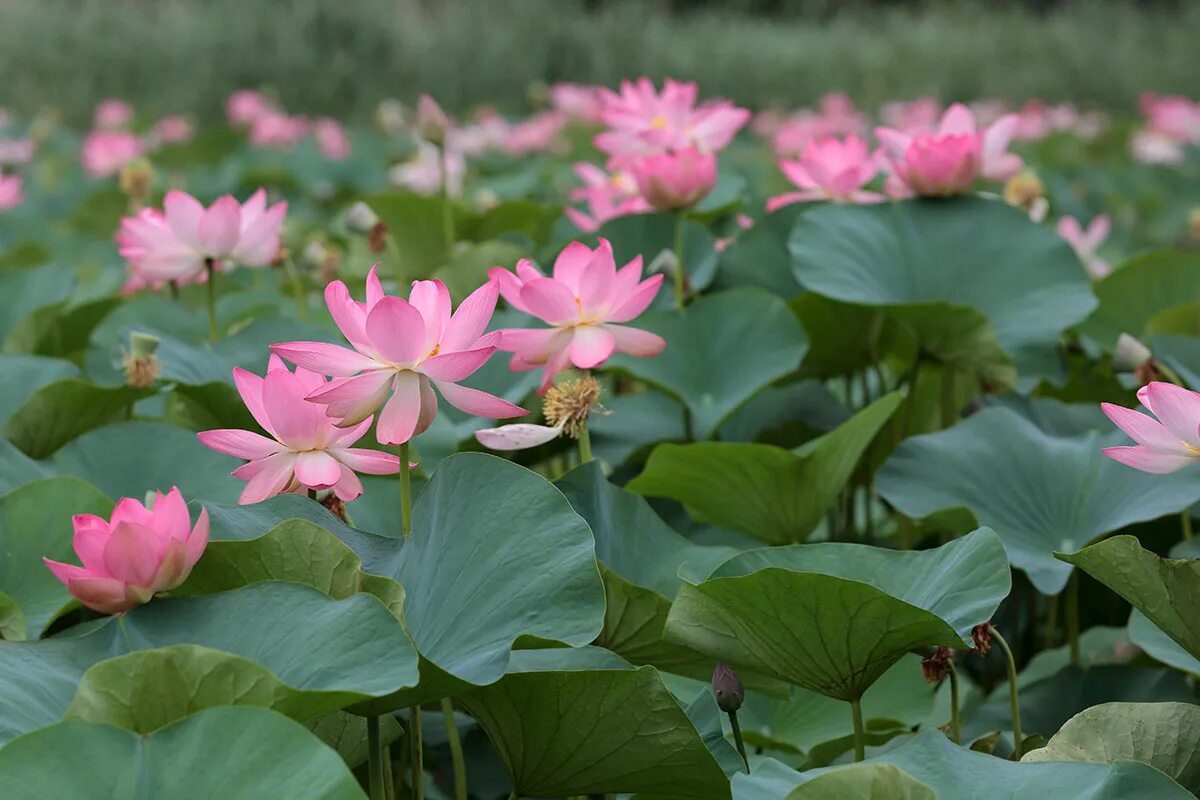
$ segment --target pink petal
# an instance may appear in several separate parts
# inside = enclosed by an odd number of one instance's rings
[[[497,282],[490,281],[470,294],[459,306],[448,323],[441,341],[442,351],[453,351],[466,349],[478,346],[477,341],[492,319],[500,291]]]
[[[186,545],[186,566],[189,571],[200,558],[208,543],[210,530],[210,523],[207,509],[202,507],[198,516],[197,521],[188,537]]]
[[[438,401],[437,396],[433,389],[429,378],[424,375],[419,375],[421,406],[420,415],[418,419],[415,434],[419,434],[427,430],[436,418],[438,410]]]
[[[500,267],[494,267],[488,270],[489,282],[495,284],[499,293],[509,305],[519,310],[529,313],[520,297],[521,290],[524,284],[523,280],[508,270]],[[459,310],[461,313],[462,305]]]
[[[98,571],[60,562],[43,557],[43,561],[47,567],[64,586],[69,588],[70,581],[82,578],[92,577],[104,574]]]
[[[244,505],[256,503],[283,492],[293,480],[294,476],[293,468],[296,458],[295,454],[288,452],[282,452],[260,460],[253,461],[234,471],[234,476],[248,480],[237,502]]]
[[[152,515],[152,526],[158,533],[180,541],[187,539],[191,525],[189,511],[181,493],[177,487],[173,487],[165,496],[160,492],[156,492],[156,497],[151,511]]]
[[[116,504],[110,517],[109,526],[110,531],[118,524],[124,522],[130,522],[149,527],[153,526],[153,513],[146,508],[140,500],[134,498],[126,497],[120,499]]]
[[[324,422],[324,414],[320,406],[306,400],[307,392],[299,379],[291,373],[285,370],[269,372],[264,381],[263,400],[270,420],[279,440],[293,450],[308,450],[317,444]]]
[[[316,489],[325,489],[331,487],[340,480],[342,469],[340,462],[324,451],[315,450],[298,453],[294,468],[294,472],[298,482],[309,488]]]
[[[198,432],[197,437],[204,445],[215,451],[236,457],[251,460],[265,457],[285,449],[283,445],[273,440],[248,431],[232,429],[220,429]]]
[[[363,422],[384,404],[396,373],[391,370],[374,370],[352,377],[334,379],[324,388],[307,396],[307,400],[327,406],[326,413],[328,417],[340,420],[339,427],[356,426]]]
[[[546,278],[539,278],[526,283],[521,292],[521,299],[531,313],[552,325],[556,325],[577,320],[579,316],[580,308],[576,297],[566,285],[554,279]]]
[[[603,315],[607,313],[613,294],[616,272],[611,246],[607,240],[601,239],[593,257],[579,276],[577,292],[581,309],[586,316]]]
[[[425,355],[426,323],[420,312],[402,298],[387,296],[380,299],[371,309],[367,316],[365,329],[370,343],[383,358],[397,364],[415,363],[421,356]]]
[[[1197,431],[1200,426],[1200,394],[1188,390],[1170,383],[1155,381],[1144,386],[1138,393],[1139,399],[1176,438],[1193,447],[1200,448],[1200,436]]]
[[[262,403],[262,388],[263,378],[239,367],[234,367],[233,372],[234,382],[241,399],[256,421],[263,429],[274,435],[270,427],[270,423]]]
[[[375,263],[369,271],[365,284],[366,304],[366,310],[368,311],[385,296],[383,291],[382,284],[378,276],[378,270],[379,264]]]
[[[400,467],[399,460],[397,456],[379,451],[363,448],[342,448],[328,450],[330,454],[352,470],[366,474],[379,475],[394,474],[398,472]]]
[[[515,353],[518,358],[529,364],[543,364],[555,353],[568,350],[572,337],[571,329],[548,328],[550,329],[505,329],[502,333],[499,349]]]
[[[944,113],[940,122],[938,132],[942,134],[965,134],[974,133],[976,129],[973,115],[969,109],[960,103],[954,103]]]
[[[335,429],[332,436],[327,440],[326,450],[348,446],[356,442],[365,435],[371,426],[373,419],[367,418],[357,424],[346,427],[342,426]]]
[[[490,419],[500,419],[524,416],[527,412],[523,409],[503,399],[482,391],[450,382],[435,382],[437,389],[450,404],[469,414]]]
[[[394,384],[393,394],[384,406],[379,418],[377,428],[377,437],[381,444],[402,444],[410,440],[416,431],[421,409],[421,397],[419,376],[414,373],[406,371],[397,374]]]
[[[1110,458],[1135,469],[1145,472],[1156,474],[1165,474],[1177,471],[1196,462],[1196,457],[1189,457],[1156,453],[1143,446],[1121,446],[1104,448],[1102,452]]]
[[[148,526],[130,522],[122,522],[115,525],[105,546],[103,555],[105,570],[110,576],[127,583],[139,586],[150,586],[162,560],[169,540]]]
[[[324,375],[339,377],[348,377],[362,371],[377,368],[381,365],[375,360],[348,348],[329,343],[300,341],[275,344],[269,346],[271,350],[289,362]]]
[[[1185,444],[1172,434],[1159,422],[1148,415],[1110,403],[1102,403],[1101,408],[1108,418],[1137,443],[1145,446],[1158,453],[1185,456],[1190,454]]]
[[[644,330],[618,325],[604,325],[603,327],[615,338],[616,351],[638,357],[650,357],[659,354],[666,347],[666,342],[662,337]]]
[[[191,196],[184,192],[177,190],[170,190],[164,197],[164,213],[167,223],[176,237],[194,249],[200,250],[199,229],[200,223],[205,213],[204,206]]]
[[[341,476],[337,482],[333,485],[332,489],[335,495],[344,502],[352,501],[361,495],[363,491],[362,483],[353,470],[344,466],[341,471]]]
[[[199,223],[197,233],[202,252],[213,257],[223,257],[229,255],[237,245],[240,229],[241,206],[232,196],[226,195],[217,200],[204,214]]]
[[[367,343],[365,328],[366,313],[362,306],[351,298],[348,288],[342,281],[335,281],[328,284],[325,289],[325,299],[327,307],[336,325],[348,341],[357,349],[362,349]]]
[[[592,249],[580,242],[572,242],[563,249],[556,260],[553,269],[553,279],[562,284],[574,294],[580,293],[580,278],[583,272],[592,260],[594,255]]]
[[[107,521],[95,515],[87,514],[79,514],[72,518],[74,532],[73,539],[73,548],[86,568],[94,571],[103,569],[103,548],[108,536],[109,527]]]
[[[637,288],[641,280],[643,269],[643,258],[639,255],[617,271],[613,287],[614,305],[619,305],[623,298],[625,298]]]
[[[474,431],[475,438],[487,448],[499,451],[507,451],[525,449],[548,443],[562,434],[562,428],[531,424],[520,423]]]
[[[469,350],[462,350],[432,357],[421,362],[419,366],[420,372],[434,380],[455,382],[463,380],[484,365],[497,348],[493,347],[485,347]]]
[[[644,312],[654,300],[657,295],[665,276],[662,274],[658,274],[639,284],[636,289],[616,304],[614,310],[608,314],[605,321],[619,323],[631,321]]]
[[[570,349],[570,357],[573,364],[578,368],[587,369],[595,367],[603,363],[612,353],[615,347],[615,340],[613,335],[602,326],[589,326],[576,327]]]
[[[421,314],[426,326],[426,336],[421,354],[427,353],[441,341],[451,315],[451,300],[447,287],[439,280],[422,280],[413,282],[408,302]]]

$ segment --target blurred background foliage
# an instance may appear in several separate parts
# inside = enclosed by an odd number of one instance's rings
[[[276,87],[283,103],[292,111],[365,119],[383,96],[409,101],[420,91],[430,92],[457,110],[486,102],[514,112],[527,108],[531,85],[564,80],[606,83],[641,74],[698,80],[706,94],[724,95],[754,107],[806,105],[830,89],[843,89],[867,107],[887,99],[933,94],[945,99],[999,97],[1016,103],[1034,96],[1117,110],[1132,110],[1140,91],[1196,93],[1200,71],[1200,2],[1141,2],[1106,0],[999,2],[824,0],[2,0],[0,15],[0,103],[26,113],[49,105],[60,109],[68,121],[83,122],[98,97],[123,96],[147,114],[190,111],[204,117],[218,116],[227,93],[239,87]]]

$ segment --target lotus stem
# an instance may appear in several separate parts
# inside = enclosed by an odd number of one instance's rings
[[[854,730],[855,762],[862,762],[865,758],[865,732],[861,707],[861,697],[850,700]]]
[[[370,800],[386,800],[386,793],[384,781],[383,752],[379,716],[370,714],[367,718],[369,791]]]
[[[519,800],[519,796],[517,791],[514,787],[509,795],[509,800]]]
[[[581,464],[585,464],[591,462],[593,458],[591,446],[590,435],[586,420],[581,423],[578,439],[578,444]]]
[[[399,473],[400,479],[402,514],[402,528],[405,539],[411,537],[412,495],[409,454],[409,442],[400,445],[400,469]]]
[[[957,422],[958,414],[955,374],[954,369],[948,365],[944,365],[941,378],[941,419],[943,428],[950,428]]]
[[[1182,536],[1185,541],[1191,540],[1193,536],[1192,521],[1189,507],[1184,509],[1181,513],[1181,524]]]
[[[424,796],[423,785],[423,748],[420,711],[420,705],[410,707],[409,722],[409,737],[412,796],[413,800],[423,800]]]
[[[309,316],[308,308],[304,289],[300,274],[296,267],[293,259],[289,257],[282,260],[290,282],[295,302],[297,308],[298,316],[301,322],[308,322]]]
[[[455,800],[468,800],[468,787],[465,761],[462,744],[454,714],[453,704],[450,698],[442,698],[441,705],[452,759],[454,778],[454,794]]]
[[[950,738],[956,744],[960,744],[959,691],[959,684],[956,669],[954,665],[953,658],[949,658],[949,670],[948,674],[950,685],[951,698],[950,721]]]
[[[442,205],[442,217],[444,240],[448,257],[453,249],[456,239],[449,187],[449,158],[444,143],[440,149],[441,162],[440,167],[440,182]]]
[[[207,309],[210,339],[213,343],[219,340],[219,331],[217,323],[215,304],[216,304],[215,281],[216,272],[214,259],[210,258],[206,258],[204,263],[207,276]]]
[[[1069,663],[1073,666],[1079,666],[1079,629],[1080,625],[1079,614],[1079,583],[1078,570],[1073,569],[1066,589],[1065,618],[1069,651]]]
[[[1043,649],[1047,650],[1052,649],[1056,640],[1060,600],[1059,595],[1050,595],[1044,634]]]
[[[1005,639],[994,625],[991,625],[991,633],[1003,651],[1006,659],[1007,672],[1009,684],[1012,721],[1014,738],[1014,760],[1019,761],[1023,755],[1022,746],[1023,737],[1021,727],[1016,665],[1011,649]]]
[[[741,730],[736,711],[730,711],[728,714],[736,748],[743,761],[747,773],[751,772]]]
[[[685,275],[683,263],[683,248],[685,216],[681,210],[676,216],[675,225],[674,248],[675,261],[674,270],[674,290],[675,306],[680,309],[684,308],[685,294],[684,287]]]

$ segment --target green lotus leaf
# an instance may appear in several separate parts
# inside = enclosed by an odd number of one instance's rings
[[[1163,250],[1146,254],[1131,260],[1094,285],[1099,304],[1095,310],[1079,327],[1080,332],[1090,337],[1107,349],[1113,348],[1119,335],[1124,332],[1143,340],[1151,331],[1151,322],[1160,313],[1196,303],[1193,298],[1200,296],[1200,255],[1179,251]]]
[[[803,782],[787,795],[786,800],[938,800],[938,795],[929,787],[891,764],[867,764],[863,763],[835,768]]]
[[[50,477],[55,473],[44,465],[31,459],[5,438],[0,437],[0,494],[19,487],[24,484],[41,478]]]
[[[627,485],[629,489],[644,495],[667,497],[681,502],[696,520],[735,530],[775,545],[803,541],[816,527],[849,479],[865,449],[904,399],[899,392],[884,396],[829,433],[795,452],[769,445],[714,442],[679,445],[663,443],[652,452],[643,472]]]
[[[154,393],[153,389],[140,389],[132,387],[101,387],[80,379],[68,378],[46,385],[39,389],[10,416],[0,432],[32,458],[41,459],[49,456],[80,435],[128,413],[133,403]]]
[[[911,648],[932,645],[968,648],[971,628],[990,619],[1011,585],[1001,542],[991,530],[982,529],[933,550],[895,551],[848,543],[822,543],[752,550],[728,560],[701,584],[682,586],[666,625],[666,638],[737,666],[753,669],[837,699],[855,701]]]
[[[60,800],[167,798],[174,800],[259,800],[264,794],[301,800],[366,800],[363,792],[339,755],[294,721],[265,709],[228,707],[206,709],[145,737],[109,725],[77,721],[62,722],[22,736],[0,749],[0,795],[9,800],[39,800],[50,797]],[[219,768],[212,766],[214,752],[239,756],[222,758]],[[71,769],[63,769],[63,753],[70,753]]]
[[[720,289],[749,286],[761,288],[784,299],[792,298],[804,291],[791,271],[788,238],[797,218],[805,209],[805,205],[793,204],[766,215],[749,230],[742,233],[720,255],[717,285]]]
[[[6,422],[29,398],[37,390],[56,381],[80,376],[80,370],[76,365],[63,359],[24,355],[0,355],[0,376],[4,377],[0,385],[0,423]]]
[[[876,491],[904,514],[917,519],[945,509],[962,507],[971,510],[979,524],[993,528],[1000,536],[1013,566],[1025,571],[1041,593],[1056,594],[1064,589],[1072,569],[1054,557],[1055,551],[1074,551],[1103,534],[1184,509],[1200,500],[1200,483],[1187,473],[1152,475],[1135,471],[1103,456],[1101,448],[1129,441],[1119,430],[1068,438],[1051,435],[1009,408],[988,408],[942,432],[911,438],[900,445],[876,476]]]
[[[613,247],[614,258],[619,268],[638,255],[643,257],[645,267],[664,250],[674,253],[676,218],[674,213],[653,213],[621,216],[608,221],[595,232],[595,237],[608,239]],[[706,289],[713,280],[717,268],[718,258],[713,236],[707,228],[689,220],[685,224],[683,242],[683,261],[689,287],[696,292]]]
[[[1190,654],[1135,608],[1131,613],[1128,625],[1128,636],[1130,641],[1158,661],[1193,675],[1200,676],[1200,659]]]

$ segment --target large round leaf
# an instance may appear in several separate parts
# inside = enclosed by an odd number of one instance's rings
[[[824,543],[752,550],[726,561],[705,583],[683,586],[671,610],[666,627],[667,638],[724,661],[765,673],[843,701],[861,698],[868,687],[910,649],[927,645],[969,647],[970,628],[989,619],[1011,586],[1002,544],[993,532],[982,529],[950,543],[928,551],[895,551],[855,544]]]
[[[998,532],[1013,565],[1025,571],[1035,586],[1044,594],[1058,594],[1068,582],[1070,567],[1054,558],[1055,551],[1074,551],[1103,534],[1187,508],[1200,500],[1200,482],[1191,474],[1151,475],[1132,470],[1102,455],[1102,447],[1128,442],[1120,431],[1070,437],[1055,437],[1009,408],[989,408],[942,432],[911,438],[900,445],[876,476],[876,488],[882,497],[910,517],[923,517],[944,509],[966,507],[980,523]]]
[[[665,250],[674,253],[676,229],[676,215],[669,213],[622,215],[607,222],[594,235],[611,241],[617,266],[621,266],[637,256],[642,256],[646,266]],[[718,256],[713,235],[702,226],[688,220],[685,224],[683,240],[683,263],[690,289],[699,292],[708,287],[716,272]]]
[[[1103,347],[1111,349],[1122,332],[1141,338],[1152,332],[1154,317],[1186,305],[1195,305],[1195,298],[1200,297],[1200,257],[1193,253],[1165,250],[1144,255],[1130,261],[1096,284],[1095,290],[1100,305],[1080,327],[1080,331],[1096,340]]]
[[[49,384],[40,388],[8,418],[0,432],[31,457],[41,459],[48,457],[64,445],[83,433],[129,414],[134,403],[154,393],[152,389],[141,389],[127,386],[101,387],[81,379],[67,378]]]
[[[786,800],[938,800],[938,795],[929,787],[891,764],[854,764],[830,770],[802,783],[787,795]]]
[[[38,389],[59,380],[78,376],[81,372],[76,365],[66,360],[25,355],[0,355],[0,423],[6,422],[9,418]]]
[[[193,715],[146,737],[103,724],[74,721],[59,723],[16,739],[0,750],[0,795],[9,800],[68,800],[166,798],[173,800],[258,800],[266,796],[306,800],[365,800],[365,795],[339,756],[297,723],[270,711],[252,708],[212,708]],[[63,769],[64,754],[69,754],[71,768]],[[220,752],[219,765],[213,763],[215,754]]]
[[[635,325],[661,335],[668,345],[660,355],[648,359],[617,355],[609,362],[675,396],[691,413],[691,433],[698,439],[709,439],[725,418],[764,387],[796,370],[806,350],[806,336],[789,307],[781,300],[759,289],[745,288],[708,295],[682,310],[658,310],[636,320]]]
[[[1156,660],[1180,670],[1200,677],[1200,659],[1190,654],[1135,608],[1131,613],[1128,625],[1128,639]]]

